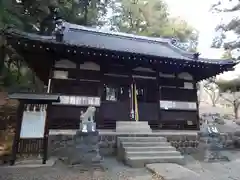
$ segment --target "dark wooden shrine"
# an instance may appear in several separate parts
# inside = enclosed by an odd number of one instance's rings
[[[232,69],[236,62],[229,60],[217,60],[200,58],[198,53],[191,53],[183,51],[175,46],[171,39],[152,38],[144,37],[121,33],[107,32],[103,32],[98,30],[63,22],[64,30],[60,39],[57,35],[45,36],[21,32],[13,29],[7,29],[4,33],[8,42],[25,60],[38,76],[49,88],[49,93],[57,93],[61,94],[61,102],[49,106],[48,111],[48,115],[49,129],[77,129],[79,125],[79,120],[80,112],[85,110],[89,105],[97,106],[96,121],[98,129],[115,129],[116,121],[129,121],[131,112],[130,101],[130,87],[133,82],[136,83],[138,104],[139,118],[140,121],[148,121],[152,129],[199,129],[197,94],[196,84],[197,82],[228,70]]]
[[[27,129],[23,127],[24,115],[26,111],[34,113],[36,113],[36,118],[31,119],[27,119],[32,123],[40,118],[37,113],[39,111],[44,110],[42,111],[47,111],[48,106],[49,106],[54,102],[59,102],[60,100],[59,95],[44,94],[22,93],[14,93],[9,95],[10,100],[11,99],[17,99],[19,102],[19,104],[17,112],[17,121],[16,125],[15,134],[12,147],[12,157],[10,163],[12,165],[14,165],[18,155],[38,155],[42,156],[42,163],[45,164],[48,157],[47,156],[48,137],[49,131],[47,117],[43,117],[45,122],[43,124],[43,131],[42,136],[31,136],[31,131],[37,130],[35,128],[31,129],[27,128]],[[27,137],[21,136],[22,132],[24,129],[28,131],[29,136]],[[28,109],[25,107],[29,107]],[[38,127],[36,128],[40,128],[42,127]]]

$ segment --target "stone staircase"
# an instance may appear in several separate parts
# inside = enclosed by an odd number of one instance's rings
[[[134,136],[120,137],[119,136],[117,140],[118,152],[118,160],[122,161],[129,166],[137,168],[138,167],[143,167],[147,164],[158,163],[171,163],[184,164],[184,157],[168,142],[167,142],[166,138],[153,135],[149,136],[142,134],[135,134]]]

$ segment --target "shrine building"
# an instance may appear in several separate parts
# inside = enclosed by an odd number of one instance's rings
[[[174,41],[170,39],[143,37],[129,34],[112,32],[106,32],[98,30],[64,22],[64,32],[60,35],[53,35],[45,36],[23,32],[10,28],[4,31],[8,44],[12,46],[24,59],[28,65],[36,74],[48,87],[48,94],[60,94],[60,102],[54,102],[48,105],[47,112],[47,120],[49,130],[78,129],[80,113],[90,106],[94,106],[97,108],[95,118],[98,129],[104,129],[115,130],[117,121],[132,121],[136,120],[136,116],[132,116],[132,112],[138,111],[137,120],[142,121],[148,121],[148,123],[153,130],[171,129],[186,130],[199,130],[199,113],[196,83],[200,81],[232,69],[236,63],[231,60],[218,60],[201,58],[198,53],[191,53],[183,51],[174,45]],[[132,84],[136,89],[136,91],[131,91]],[[134,92],[136,97],[136,101],[133,101]]]

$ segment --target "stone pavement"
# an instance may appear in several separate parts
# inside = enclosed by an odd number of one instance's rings
[[[105,169],[89,169],[77,166],[78,167],[68,167],[60,162],[57,162],[54,166],[50,167],[27,168],[25,167],[10,167],[12,168],[4,167],[0,167],[0,180],[240,180],[240,159],[236,159],[236,157],[240,157],[240,156],[235,156],[235,159],[229,162],[221,162],[209,163],[201,161],[195,161],[193,157],[187,159],[187,164],[183,167],[179,165],[175,164],[152,164],[147,167],[152,169],[150,170],[156,172],[165,178],[153,177],[151,173],[145,168],[130,168],[125,166],[121,163],[116,161],[114,157],[105,159],[102,165]]]
[[[201,178],[199,174],[184,167],[180,165],[171,163],[157,163],[155,164],[150,164],[146,165],[146,168],[150,170],[152,172],[159,175],[165,180],[193,180]]]
[[[54,166],[50,167],[29,168],[19,167],[12,168],[4,167],[0,167],[0,180],[152,180],[151,176],[153,175],[144,168],[140,168],[134,169],[123,165],[123,164],[116,161],[115,158],[105,158],[103,164],[104,170],[100,169],[93,169],[92,171],[86,168],[78,167],[68,167],[64,165],[60,162],[57,162]]]
[[[147,165],[147,168],[151,171],[161,175],[162,176],[164,180],[238,180],[240,179],[240,175],[239,171],[240,167],[240,160],[236,160],[231,162],[205,163],[188,164],[184,167],[180,166],[180,165],[168,163],[163,164],[157,163],[159,164],[151,164]]]
[[[202,162],[188,163],[185,167],[199,174],[201,178],[205,179],[206,180],[238,180],[240,179],[240,175],[239,171],[240,167],[240,159],[236,159],[238,160],[233,160],[229,162],[222,162],[208,163]]]

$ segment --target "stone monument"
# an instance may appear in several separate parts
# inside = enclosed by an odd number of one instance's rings
[[[80,120],[80,126],[74,137],[74,141],[72,150],[68,158],[68,163],[72,165],[76,165],[81,164],[88,165],[101,163],[102,159],[102,158],[99,153],[99,141],[98,132],[96,129],[96,125],[94,122],[94,117],[96,109],[95,107],[88,107],[87,111],[85,113],[81,113]]]

